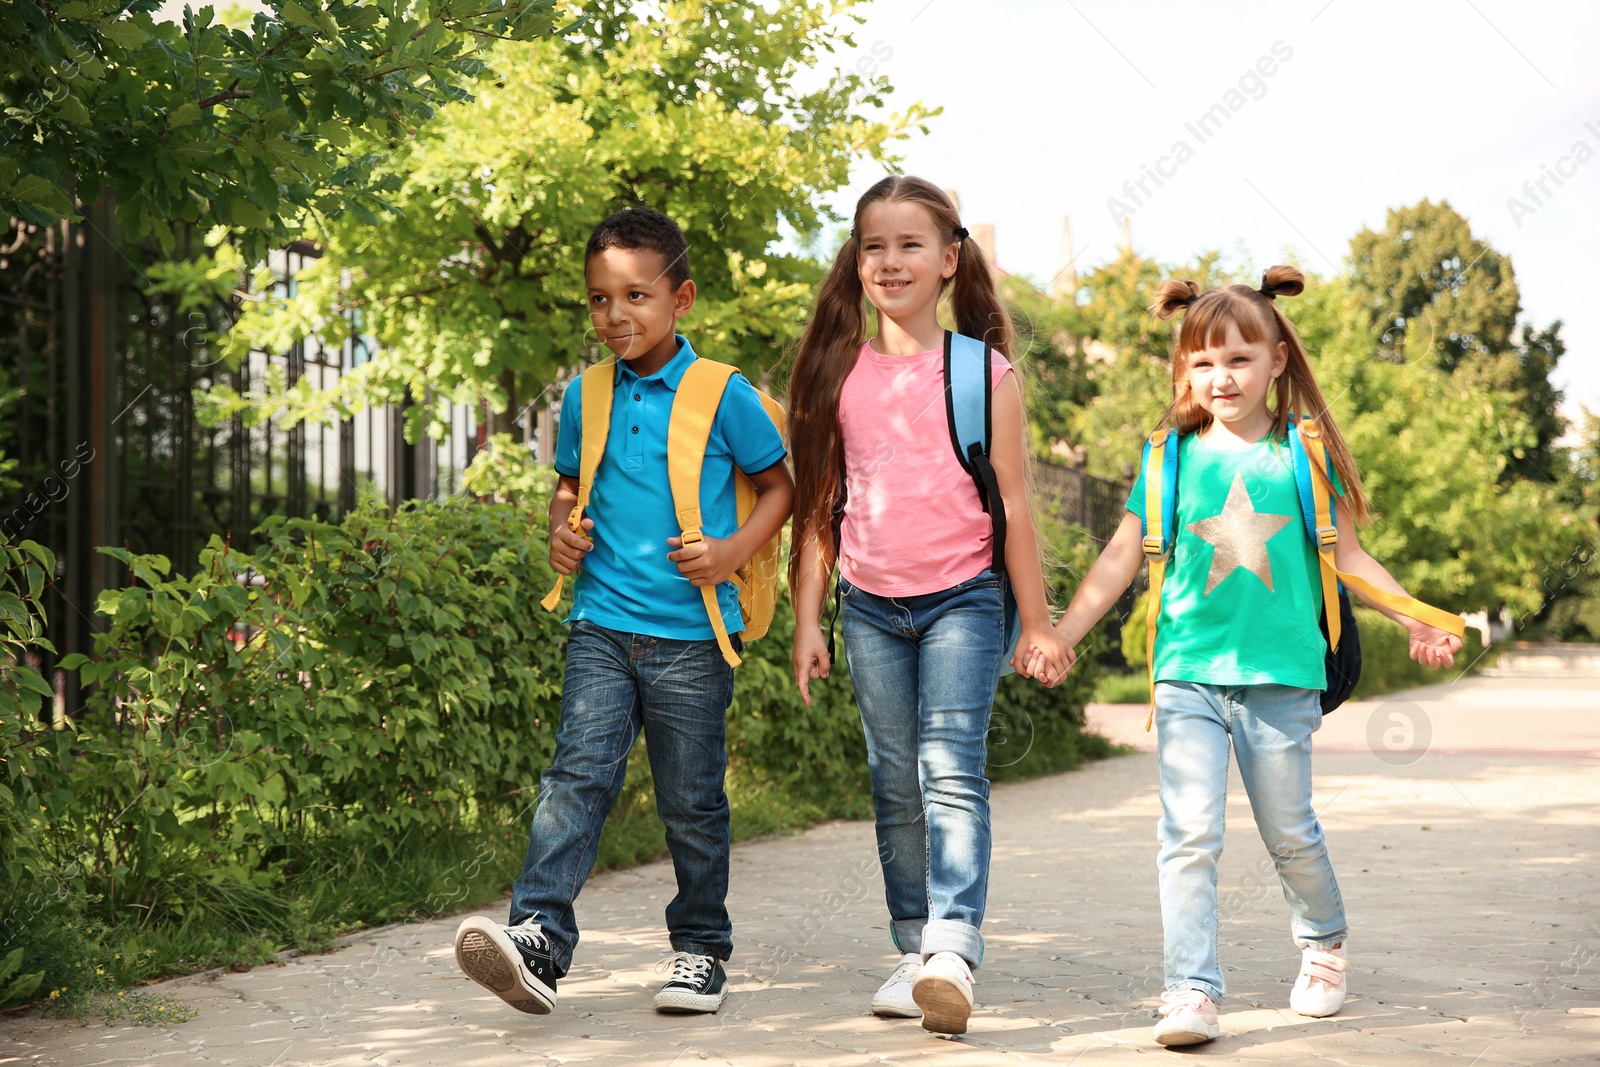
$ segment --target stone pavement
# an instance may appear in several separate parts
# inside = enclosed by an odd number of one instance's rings
[[[1149,1037],[1161,981],[1161,942],[1155,878],[1156,763],[1148,751],[994,791],[995,848],[985,960],[970,1032],[959,1040],[930,1036],[915,1021],[875,1019],[865,1006],[892,965],[870,823],[832,823],[797,837],[746,844],[735,851],[731,907],[735,920],[734,991],[718,1016],[656,1016],[649,1007],[666,947],[660,911],[672,894],[671,868],[661,863],[595,877],[578,905],[586,936],[552,1017],[519,1016],[456,972],[450,946],[455,919],[392,927],[339,952],[175,988],[200,1016],[170,1029],[95,1026],[31,1017],[0,1022],[0,1064],[122,1064],[528,1065],[1055,1064],[1157,1063],[1186,1055],[1242,1064],[1281,1062],[1364,1065],[1600,1063],[1600,954],[1596,902],[1600,796],[1600,710],[1592,682],[1483,679],[1341,708],[1318,735],[1317,798],[1351,918],[1352,997],[1339,1017],[1313,1021],[1289,1013],[1285,1000],[1299,961],[1287,933],[1287,910],[1235,779],[1221,880],[1222,950],[1230,996],[1222,1008],[1223,1039],[1188,1051],[1162,1050]],[[1147,747],[1142,708],[1093,707],[1092,720],[1106,732]]]

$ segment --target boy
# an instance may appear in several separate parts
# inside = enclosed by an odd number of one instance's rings
[[[715,1012],[726,995],[732,926],[725,905],[729,876],[729,811],[725,791],[725,715],[732,698],[733,671],[721,654],[699,586],[714,585],[730,636],[743,628],[736,588],[725,580],[779,531],[791,512],[792,488],[781,437],[747,379],[734,375],[720,401],[701,470],[704,539],[684,548],[668,481],[667,431],[675,390],[696,353],[674,325],[692,309],[696,295],[685,238],[676,223],[657,211],[639,207],[611,215],[596,228],[586,247],[585,271],[591,320],[600,339],[617,357],[610,428],[580,536],[566,526],[578,492],[583,382],[575,379],[564,394],[556,460],[560,481],[549,512],[551,566],[563,576],[577,573],[555,756],[542,778],[525,866],[514,887],[508,926],[470,916],[456,933],[456,958],[463,971],[519,1011],[549,1014],[579,937],[572,906],[595,861],[602,824],[623,785],[629,751],[642,728],[679,891],[666,909],[673,970],[653,1002],[658,1011]],[[734,467],[748,475],[760,496],[743,527],[737,522]]]

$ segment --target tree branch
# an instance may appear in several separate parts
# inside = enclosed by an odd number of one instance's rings
[[[199,101],[198,105],[202,110],[209,109],[219,104],[232,100],[249,99],[253,94],[249,91],[242,91],[231,88]],[[237,85],[237,78],[234,84]]]

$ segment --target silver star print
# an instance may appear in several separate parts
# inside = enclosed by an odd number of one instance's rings
[[[1229,574],[1241,567],[1253,573],[1271,590],[1273,585],[1266,542],[1291,521],[1291,517],[1256,512],[1240,472],[1236,474],[1220,515],[1190,524],[1186,528],[1214,547],[1204,595],[1208,596]]]

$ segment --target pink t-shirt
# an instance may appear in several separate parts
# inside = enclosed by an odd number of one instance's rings
[[[847,496],[841,534],[840,572],[849,583],[876,595],[892,597],[919,595],[948,589],[985,571],[992,561],[992,523],[983,510],[973,480],[955,458],[945,406],[942,349],[902,357],[880,354],[867,342],[843,386],[839,405],[845,457]],[[991,351],[991,389],[996,388],[1012,366],[1000,352]]]

